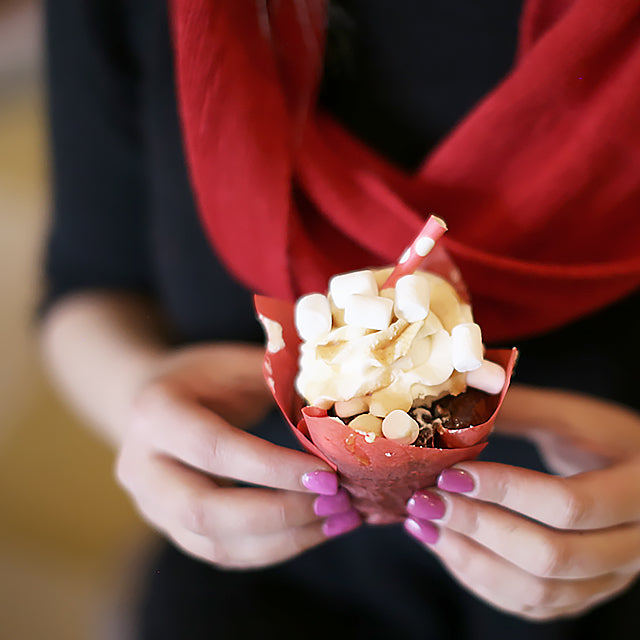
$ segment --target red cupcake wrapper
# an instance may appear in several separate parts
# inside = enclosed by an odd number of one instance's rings
[[[439,473],[455,463],[476,458],[484,448],[507,390],[517,358],[517,350],[487,350],[486,358],[501,365],[506,370],[506,380],[502,391],[488,407],[490,413],[482,423],[467,428],[443,431],[439,438],[449,448],[424,448],[399,444],[382,437],[370,443],[338,419],[327,416],[326,411],[311,407],[304,407],[304,402],[295,391],[294,383],[298,370],[298,354],[300,341],[294,325],[294,307],[292,303],[255,295],[255,304],[258,314],[280,324],[284,346],[277,350],[266,350],[263,372],[278,405],[301,445],[308,452],[321,458],[339,473],[340,482],[351,494],[354,507],[372,524],[383,524],[402,520],[406,516],[405,506],[414,491],[433,485]]]

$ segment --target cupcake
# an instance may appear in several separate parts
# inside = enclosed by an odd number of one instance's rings
[[[256,296],[256,308],[269,337],[263,370],[274,396],[302,445],[331,464],[339,472],[341,484],[349,491],[355,506],[371,524],[402,520],[406,501],[415,490],[432,485],[441,470],[460,461],[476,457],[484,447],[507,388],[516,358],[516,350],[486,350],[459,274],[442,250],[437,261],[425,257],[436,244],[428,223],[394,268],[360,270],[332,277],[326,294],[316,293],[303,296],[294,304]]]

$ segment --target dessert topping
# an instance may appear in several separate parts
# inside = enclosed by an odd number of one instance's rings
[[[483,347],[480,327],[474,323],[463,323],[454,327],[451,332],[452,359],[454,368],[460,372],[468,372],[477,369],[481,366],[483,358]]]
[[[419,426],[417,422],[403,410],[394,410],[387,415],[382,422],[382,432],[386,438],[402,444],[412,444],[418,436],[419,430]]]
[[[417,274],[410,274],[400,278],[396,284],[395,293],[395,311],[397,316],[412,323],[417,322],[426,318],[429,312],[430,292],[429,281]]]
[[[500,393],[504,385],[506,377],[505,371],[500,365],[484,359],[481,366],[473,371],[467,372],[467,384],[472,387],[493,395]]]
[[[329,302],[326,296],[318,293],[302,296],[297,302],[295,306],[295,323],[299,334],[303,340],[314,340],[329,332],[332,326],[332,316]]]
[[[348,297],[354,294],[373,296],[378,296],[378,287],[372,271],[368,270],[363,270],[334,276],[329,283],[329,291],[333,302],[337,308],[344,309],[346,305]]]
[[[393,306],[393,301],[386,297],[357,294],[353,294],[348,296],[346,300],[344,317],[346,324],[372,330],[383,330],[387,328],[391,321]]]

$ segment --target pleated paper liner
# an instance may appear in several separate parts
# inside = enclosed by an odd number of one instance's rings
[[[295,390],[294,382],[298,372],[299,339],[294,322],[294,305],[289,302],[255,295],[255,305],[259,315],[268,328],[268,344],[263,367],[265,377],[279,407],[304,450],[323,459],[338,472],[341,484],[351,493],[354,506],[371,523],[380,524],[398,521],[404,518],[406,502],[415,490],[433,485],[439,473],[446,468],[458,462],[473,459],[484,449],[507,390],[517,357],[517,350],[487,350],[486,358],[501,365],[506,371],[506,381],[501,393],[495,396],[495,401],[486,403],[487,414],[478,424],[462,429],[444,430],[439,439],[448,448],[425,448],[399,444],[382,437],[370,443],[338,419],[328,416],[324,410],[306,406]]]

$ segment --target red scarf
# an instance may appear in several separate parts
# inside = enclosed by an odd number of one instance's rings
[[[450,230],[443,241],[462,271],[472,295],[475,314],[487,341],[511,339],[553,329],[625,296],[640,284],[640,0],[528,0],[521,23],[519,55],[512,71],[410,175],[391,165],[314,107],[323,56],[326,0],[172,0],[178,95],[188,162],[204,227],[218,254],[241,281],[257,292],[290,299],[304,292],[325,290],[328,277],[336,272],[394,262],[432,211],[446,220]]]

